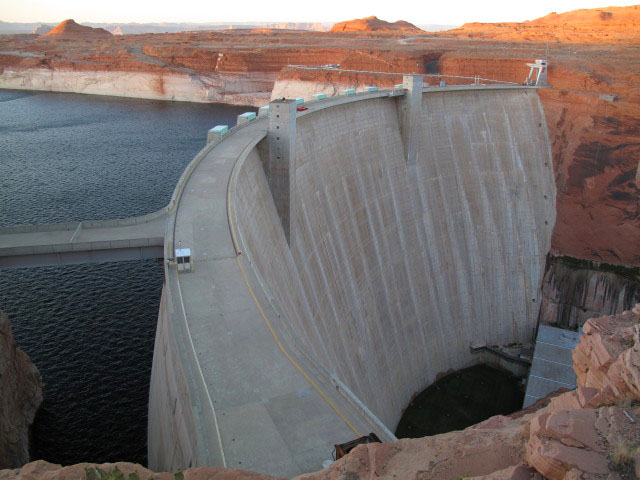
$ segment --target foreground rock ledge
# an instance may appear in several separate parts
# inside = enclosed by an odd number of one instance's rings
[[[405,439],[392,443],[362,445],[345,457],[324,470],[299,476],[296,480],[340,480],[377,479],[454,480],[460,478],[475,480],[621,480],[640,476],[640,303],[633,310],[617,315],[587,320],[580,345],[573,351],[574,369],[578,376],[578,388],[573,391],[556,392],[527,409],[508,416],[496,416],[464,430],[418,439]],[[101,464],[81,464],[64,467],[37,460],[20,469],[0,471],[0,480],[71,480],[95,477],[96,468],[106,473],[119,470],[126,480],[180,480],[181,475],[186,480],[263,480],[276,478],[242,470],[229,470],[210,467],[188,469],[181,474],[156,473],[132,463]]]
[[[11,468],[19,466],[29,461],[29,429],[42,400],[42,381],[38,370],[31,362],[27,354],[18,349],[13,338],[9,319],[4,313],[0,312],[0,468]]]

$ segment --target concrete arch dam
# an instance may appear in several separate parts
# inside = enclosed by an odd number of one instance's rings
[[[152,469],[169,470],[204,464],[247,469],[285,477],[320,469],[323,460],[330,458],[333,445],[373,431],[386,440],[394,439],[392,432],[411,397],[434,381],[438,374],[482,361],[482,354],[471,354],[470,343],[504,344],[531,340],[538,313],[541,281],[555,216],[555,188],[544,114],[536,89],[523,87],[476,87],[433,88],[348,95],[307,104],[309,111],[297,112],[284,101],[277,121],[273,102],[269,119],[259,118],[206,147],[189,167],[177,188],[165,236],[165,258],[179,246],[192,248],[193,272],[181,273],[168,264],[158,325],[151,387],[149,429],[149,464]],[[284,153],[290,157],[285,167],[273,160]]]

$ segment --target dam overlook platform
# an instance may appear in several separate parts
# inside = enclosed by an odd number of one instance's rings
[[[320,469],[335,445],[372,432],[388,442],[409,400],[444,372],[491,360],[488,354],[470,352],[471,342],[495,345],[532,341],[537,321],[542,276],[555,220],[555,188],[545,116],[535,87],[510,85],[427,87],[415,78],[406,80],[406,88],[339,96],[305,103],[306,111],[295,111],[295,102],[281,102],[282,118],[273,112],[242,124],[207,145],[184,171],[169,206],[160,215],[164,259],[172,259],[177,248],[191,249],[191,272],[179,272],[173,259],[164,263],[165,280],[157,326],[149,405],[149,468],[161,472],[206,465],[239,468],[284,477]],[[0,231],[0,261],[3,253],[5,234]],[[147,236],[158,239],[155,225]]]

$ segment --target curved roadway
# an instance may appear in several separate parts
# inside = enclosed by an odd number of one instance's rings
[[[232,232],[235,228],[228,215],[233,206],[227,203],[229,184],[234,167],[266,134],[267,120],[260,119],[239,129],[208,150],[177,188],[176,205],[169,218],[165,256],[177,248],[191,248],[195,268],[191,273],[179,274],[171,265],[167,270],[167,290],[187,327],[188,345],[197,357],[196,376],[207,391],[207,408],[211,411],[216,438],[210,439],[210,446],[221,451],[212,457],[212,463],[230,468],[240,468],[286,477],[320,469],[323,461],[331,458],[334,446],[374,431],[387,440],[394,439],[393,434],[362,412],[361,406],[341,395],[328,374],[317,370],[293,346],[286,335],[278,334],[269,322],[269,301],[263,295],[247,261],[236,249]],[[346,100],[336,99],[335,104]]]

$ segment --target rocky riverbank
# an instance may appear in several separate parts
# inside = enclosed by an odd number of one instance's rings
[[[29,430],[38,409],[42,401],[42,380],[37,369],[31,362],[27,354],[18,349],[13,338],[11,327],[8,317],[0,311],[0,468],[12,468],[19,467],[29,461]]]

